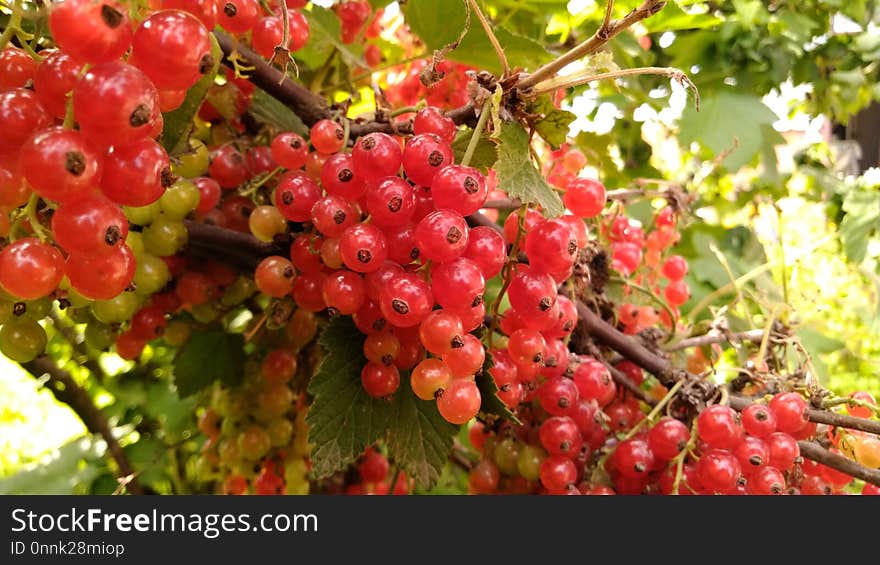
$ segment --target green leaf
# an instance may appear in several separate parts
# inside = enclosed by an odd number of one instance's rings
[[[241,334],[231,334],[221,331],[208,331],[206,332],[194,332],[188,342],[184,345],[174,363],[174,378],[180,397],[184,398],[198,392],[217,379],[228,385],[235,385],[242,379],[245,357],[243,349],[244,339]]]
[[[405,374],[401,374],[401,386],[391,401],[375,399],[368,395],[361,384],[360,373],[367,361],[362,352],[364,337],[349,317],[333,318],[318,339],[325,355],[307,390],[314,400],[308,412],[309,442],[314,445],[311,455],[312,470],[319,479],[344,469],[361,455],[366,447],[385,437],[390,455],[424,489],[436,482],[451,450],[452,438],[459,428],[444,421],[438,412],[435,402],[423,401],[414,396]]]
[[[429,49],[438,50],[456,41],[464,28],[467,18],[467,8],[464,0],[409,1],[402,7],[406,21],[411,30],[423,40]],[[447,58],[496,73],[500,73],[502,69],[497,54],[484,30],[475,15],[471,15],[470,26],[465,36],[457,48],[447,54]],[[514,33],[497,25],[493,30],[511,67],[534,68],[550,60],[551,55],[542,45],[533,39]]]
[[[569,125],[576,119],[576,115],[568,111],[557,109],[551,100],[549,95],[545,95],[534,100],[528,107],[528,113],[540,116],[536,119],[529,122],[530,124],[540,136],[544,139],[555,149],[567,141]]]
[[[546,216],[553,217],[561,215],[565,208],[558,194],[547,183],[532,161],[528,133],[518,124],[509,122],[502,125],[499,138],[498,157],[495,167],[499,186],[507,192],[511,198],[517,198],[524,202],[541,204]]]
[[[482,135],[472,156],[469,166],[476,168],[484,173],[488,173],[488,169],[492,167],[496,162],[498,155],[495,143],[485,136]],[[456,163],[460,163],[463,157],[473,133],[473,129],[468,129],[458,133],[455,138],[452,146],[454,153]]]
[[[721,24],[723,20],[713,15],[705,14],[690,14],[685,12],[674,2],[667,2],[665,6],[659,13],[652,17],[645,20],[642,24],[648,33],[709,28]]]
[[[260,122],[273,126],[281,131],[285,131],[294,132],[304,137],[308,135],[309,129],[295,113],[283,103],[271,96],[261,89],[257,88],[251,99],[250,114]]]
[[[698,113],[693,106],[688,106],[684,111],[680,122],[679,133],[680,140],[684,145],[697,141],[717,155],[734,147],[734,139],[738,140],[738,146],[725,158],[724,163],[728,169],[735,170],[745,165],[757,155],[764,145],[772,145],[778,141],[778,137],[764,131],[762,126],[773,124],[778,118],[756,95],[734,93],[728,91],[703,99],[701,109]]]
[[[503,418],[517,425],[521,423],[515,414],[498,398],[497,394],[499,390],[493,378],[489,373],[489,369],[493,366],[493,361],[491,356],[487,350],[486,356],[482,370],[476,377],[476,382],[481,394],[481,399],[480,418],[486,420],[495,420],[499,418]]]
[[[147,401],[144,407],[144,412],[160,422],[164,431],[174,437],[180,437],[194,425],[194,413],[196,406],[196,398],[192,397],[185,399],[181,399],[176,391],[166,380],[157,383],[151,384],[147,390]]]
[[[391,415],[388,421],[387,446],[390,457],[405,470],[420,488],[429,488],[437,482],[452,449],[453,439],[459,428],[443,419],[437,408],[437,403],[432,400],[427,401],[417,398],[404,380],[395,396],[391,407]]]
[[[211,70],[204,74],[200,80],[188,90],[185,100],[177,109],[163,114],[164,125],[161,142],[166,151],[170,154],[180,153],[184,150],[186,142],[193,127],[193,119],[196,115],[212,84],[217,73],[223,57],[222,51],[215,36],[211,34],[211,52],[214,62]]]
[[[309,39],[305,46],[294,54],[295,59],[302,62],[311,69],[315,69],[325,64],[335,50],[338,50],[344,62],[350,67],[358,63],[363,47],[355,44],[343,44],[341,40],[341,27],[340,20],[332,10],[314,5],[310,9],[303,12],[308,21],[310,34]]]
[[[861,263],[866,257],[869,240],[869,236],[876,230],[880,229],[880,193],[861,191],[853,191],[847,195],[843,203],[843,209],[846,213],[840,225],[840,231],[846,255],[850,260],[856,263]]]
[[[312,468],[317,478],[323,478],[343,469],[358,458],[364,449],[382,437],[388,428],[391,412],[389,402],[372,398],[365,391],[360,380],[360,373],[366,361],[362,351],[365,337],[348,317],[338,316],[332,319],[319,338],[324,355],[316,373],[309,382],[308,391],[314,400],[308,412],[309,442],[314,445],[311,455]]]

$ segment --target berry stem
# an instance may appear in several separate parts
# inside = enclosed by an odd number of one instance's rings
[[[827,399],[822,402],[822,408],[826,409],[842,405],[863,407],[870,410],[880,418],[880,407],[865,401],[856,398],[842,397]]]
[[[475,13],[488,37],[490,42],[495,50],[500,62],[502,66],[502,77],[507,77],[510,73],[510,68],[504,50],[494,33],[491,26],[475,0],[467,0],[470,9]],[[609,2],[610,6],[614,2]]]
[[[692,421],[690,437],[686,445],[673,460],[676,466],[676,473],[673,481],[672,492],[673,495],[678,495],[680,491],[680,486],[683,475],[683,468],[684,462],[689,452],[695,448],[697,444],[697,420]]]
[[[26,205],[23,210],[22,217],[27,219],[34,234],[42,241],[46,241],[48,236],[37,215],[37,206],[41,198],[36,193],[32,193]]]
[[[17,32],[21,23],[23,12],[22,0],[15,0],[12,6],[12,12],[6,28],[0,35],[0,51],[2,51]]]
[[[675,396],[684,384],[686,380],[681,380],[677,382],[657,404],[646,417],[641,420],[624,436],[623,440],[628,440],[635,436],[644,424],[651,422],[659,415],[662,410]]]
[[[517,220],[517,234],[515,240],[512,245],[506,262],[502,271],[503,284],[491,307],[492,322],[488,337],[488,341],[489,349],[492,349],[495,335],[500,319],[499,313],[500,305],[507,290],[512,282],[514,274],[514,266],[518,260],[518,252],[520,242],[525,231],[524,227],[528,208],[528,203],[524,203],[519,210]]]
[[[638,7],[619,20],[612,20],[611,15],[613,7],[613,0],[609,0],[607,5],[603,23],[592,36],[553,61],[544,65],[518,82],[516,86],[521,90],[530,88],[548,79],[565,66],[582,58],[598,51],[614,37],[634,24],[659,12],[666,5],[666,0],[646,0]]]
[[[675,338],[677,329],[676,316],[668,305],[647,288],[619,277],[611,275],[610,280],[623,285],[639,292],[650,298],[651,300],[664,309],[669,317],[671,325],[671,331],[666,339],[666,343],[670,342]]]
[[[480,115],[460,164],[463,166],[468,166],[472,158],[488,119],[491,108],[491,98],[484,103]]]

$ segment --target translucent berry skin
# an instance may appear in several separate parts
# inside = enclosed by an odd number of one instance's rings
[[[208,177],[200,177],[192,180],[200,192],[199,203],[195,211],[199,214],[204,214],[216,208],[222,194],[222,190],[218,183],[213,179]]]
[[[384,234],[378,227],[371,224],[357,224],[346,229],[340,237],[339,247],[342,258],[346,266],[353,271],[364,273],[370,272],[379,268],[387,258],[387,242]]]
[[[386,236],[388,247],[388,258],[401,265],[407,265],[420,258],[420,252],[415,240],[415,225],[411,224],[404,224],[402,225],[385,227],[383,230]]]
[[[551,328],[543,331],[545,337],[552,338],[563,338],[571,334],[577,325],[578,317],[576,305],[566,297],[560,295],[557,299],[557,309],[558,307],[557,319]]]
[[[577,387],[571,379],[559,377],[546,380],[538,389],[538,396],[541,406],[550,414],[556,416],[563,416],[569,414],[577,403],[579,395]]]
[[[310,312],[318,312],[326,308],[322,295],[322,284],[326,275],[320,273],[306,273],[296,277],[293,287],[293,296],[295,301],[300,308]]]
[[[311,143],[318,152],[326,154],[333,154],[338,152],[342,147],[344,140],[344,130],[340,125],[332,120],[324,119],[317,122],[311,127],[310,134]]]
[[[437,400],[437,406],[442,417],[451,424],[461,425],[473,419],[477,414],[481,405],[481,395],[476,383],[467,379],[455,379],[444,389],[442,394]]]
[[[374,398],[384,398],[393,395],[399,387],[400,381],[399,370],[393,366],[387,366],[375,363],[367,363],[362,370],[361,375],[361,379],[362,385],[367,393]]]
[[[121,147],[155,135],[161,127],[161,118],[158,91],[146,75],[134,66],[119,61],[115,61],[95,66],[89,70],[73,89],[73,105],[76,118],[82,133],[102,147]]]
[[[448,209],[459,213],[464,216],[477,212],[485,203],[488,193],[488,187],[484,176],[477,169],[460,165],[449,165],[438,172],[434,178],[431,187],[432,196],[435,206],[439,209]]]
[[[22,50],[11,45],[7,45],[0,53],[0,90],[5,90],[15,88],[22,88],[26,86],[28,82],[34,80],[37,64],[29,55]]]
[[[355,217],[354,212],[348,202],[341,198],[333,195],[328,195],[316,202],[312,208],[311,213],[311,219],[316,229],[324,236],[333,238],[338,237],[350,226],[355,222]]]
[[[680,280],[684,278],[688,271],[688,264],[685,258],[679,255],[673,255],[668,257],[661,267],[661,271],[664,277],[672,281]]]
[[[635,479],[645,478],[654,466],[655,457],[648,444],[644,439],[636,438],[631,438],[620,443],[613,455],[612,460],[615,470],[625,477]]]
[[[750,436],[746,436],[735,448],[733,452],[739,461],[744,475],[748,477],[769,463],[770,457],[769,449],[763,440]]]
[[[118,204],[129,206],[146,206],[158,200],[173,180],[168,156],[162,146],[152,139],[144,138],[130,145],[111,148],[104,156],[104,171],[101,181],[101,190],[109,199]]]
[[[309,151],[308,144],[302,137],[295,133],[291,132],[282,132],[275,136],[270,145],[270,150],[275,161],[282,167],[292,170],[296,170],[301,168],[305,165]]]
[[[732,492],[741,473],[740,463],[734,455],[728,451],[719,449],[712,449],[702,454],[696,466],[697,476],[700,483],[707,492],[724,494]]]
[[[686,446],[690,438],[690,432],[687,426],[680,421],[670,417],[663,417],[649,430],[647,439],[649,448],[660,461],[668,461],[678,455]]]
[[[437,136],[448,143],[452,143],[454,139],[456,131],[456,127],[454,121],[442,114],[440,110],[434,107],[429,106],[418,111],[414,119],[413,128],[415,134],[433,134]]]
[[[506,242],[510,244],[516,241],[519,223],[519,211],[515,211],[508,215],[503,227],[504,235]],[[544,221],[544,217],[536,210],[529,208],[523,222],[523,237],[525,237],[535,226]]]
[[[34,89],[38,98],[48,112],[56,118],[63,118],[66,112],[67,94],[72,91],[77,81],[81,67],[81,63],[77,62],[68,54],[61,50],[51,50],[45,55],[45,59],[37,66],[34,76]]]
[[[283,42],[283,21],[281,17],[264,17],[257,22],[252,30],[251,39],[254,50],[266,59],[271,59],[274,54],[274,48]],[[289,14],[289,40],[288,48],[292,53],[301,49],[308,41],[310,34],[308,23],[305,17],[299,12],[291,10]]]
[[[463,216],[451,210],[437,210],[424,217],[416,226],[415,238],[422,258],[439,262],[449,261],[462,255],[467,247],[469,229]]]
[[[664,290],[664,296],[667,302],[670,306],[677,307],[683,305],[690,298],[690,294],[688,286],[686,282],[682,280],[678,280],[676,281],[671,281]]]
[[[543,222],[534,227],[529,233],[525,243],[525,249],[530,261],[530,266],[537,271],[548,273],[556,273],[570,269],[576,257],[578,248],[575,236],[567,223],[559,219],[551,219]]]
[[[379,226],[398,226],[407,224],[415,210],[415,201],[413,187],[404,180],[396,176],[384,178],[375,182],[369,183],[365,195],[366,208],[372,218],[373,223]]]
[[[770,410],[774,413],[777,423],[776,430],[787,433],[794,433],[799,431],[805,427],[808,423],[806,415],[807,407],[807,402],[800,394],[792,392],[793,393],[783,393],[775,395],[771,400],[769,406]]]
[[[350,315],[359,310],[366,300],[365,286],[362,278],[357,274],[350,271],[341,270],[328,275],[324,280],[322,286],[322,295],[326,305],[344,315]]]
[[[470,332],[475,330],[483,324],[485,320],[486,308],[485,300],[477,306],[472,308],[458,309],[454,310],[462,320],[463,325],[465,332]]]
[[[429,285],[416,274],[404,273],[388,281],[381,293],[379,304],[382,314],[388,322],[397,327],[409,327],[418,325],[428,316],[434,303],[434,299]]]
[[[32,90],[18,88],[0,92],[0,129],[3,133],[0,137],[0,153],[16,151],[21,147],[34,131],[48,127],[51,123],[52,118]]]
[[[778,432],[774,432],[767,436],[764,440],[768,448],[770,458],[768,464],[782,471],[787,471],[793,467],[796,458],[800,456],[799,447],[796,440],[786,433]]]
[[[270,296],[278,298],[290,293],[294,287],[295,271],[291,262],[283,257],[277,256],[271,256],[262,260],[258,265],[254,274],[254,278],[257,288],[262,292]],[[320,286],[317,291],[320,295]]]
[[[514,277],[508,290],[508,295],[512,306],[517,312],[527,327],[542,330],[552,326],[556,319],[556,314],[553,310],[557,300],[556,283],[549,275],[526,269],[521,269]]]
[[[605,206],[606,198],[606,190],[603,184],[593,179],[581,178],[575,178],[569,184],[563,197],[563,201],[566,207],[574,214],[582,218],[591,218],[599,215]]]
[[[477,264],[482,271],[486,279],[492,278],[500,273],[507,259],[506,248],[503,238],[498,232],[489,227],[479,226],[469,230],[468,245],[463,255]]]
[[[370,447],[366,449],[363,459],[358,466],[358,469],[364,482],[379,482],[385,479],[389,471],[389,461],[382,455]]]
[[[114,248],[108,253],[96,256],[70,255],[66,263],[66,273],[71,285],[77,292],[86,297],[95,300],[108,300],[122,293],[132,282],[136,268],[134,255],[128,247],[124,244]]]
[[[463,346],[453,349],[442,357],[444,361],[451,371],[453,378],[462,378],[471,377],[480,371],[485,360],[485,350],[480,340],[471,334],[467,333],[463,336]]]
[[[246,158],[232,144],[222,146],[211,152],[209,167],[208,171],[210,175],[222,188],[227,189],[235,188],[249,179],[251,175],[247,165]]]
[[[539,440],[542,446],[552,455],[558,455],[573,458],[578,455],[581,450],[582,444],[582,439],[576,423],[569,417],[564,416],[562,417],[553,417],[549,418],[542,423],[539,430]]]
[[[287,220],[298,222],[304,222],[310,220],[312,209],[321,197],[322,192],[318,184],[305,174],[298,171],[283,174],[274,192],[273,200],[274,204],[282,213]]]
[[[35,238],[21,238],[0,250],[0,286],[13,296],[25,300],[33,300],[48,295],[56,289],[64,274],[64,260],[58,249]]]
[[[218,8],[218,3],[214,0],[162,0],[161,4],[163,9],[172,10],[181,10],[189,13],[193,15],[209,30],[213,30],[217,22]]]
[[[71,0],[58,4],[53,4],[49,17],[49,27],[57,46],[80,62],[103,63],[119,59],[130,46],[132,38],[132,27],[128,17],[128,9],[113,1],[96,2],[92,0]]]
[[[399,142],[393,137],[387,134],[379,132],[375,132],[359,138],[352,150],[353,163],[357,174],[366,180],[377,180],[384,177],[397,175],[402,163],[402,151]]]
[[[421,361],[413,370],[411,374],[411,386],[416,396],[423,400],[434,400],[435,394],[439,389],[446,388],[452,380],[452,375],[448,366],[440,359],[432,358]]]
[[[747,488],[750,495],[779,495],[783,493],[786,485],[785,477],[777,468],[764,466],[748,479]]]
[[[102,156],[80,132],[54,127],[36,132],[21,148],[19,164],[21,173],[27,180],[35,192],[44,198],[62,203],[71,200],[77,199],[94,192],[100,181],[102,172]]]
[[[111,252],[113,248],[123,244],[128,233],[128,222],[120,207],[101,196],[93,196],[80,199],[60,206],[52,216],[52,229],[56,242],[69,253],[84,255],[98,255]]]
[[[469,259],[462,257],[447,262],[434,265],[431,270],[431,279],[435,300],[444,308],[458,310],[476,307],[482,302],[485,289],[485,280],[483,274],[478,265]]]
[[[258,0],[227,0],[218,3],[218,24],[232,34],[243,34],[251,30],[256,24],[259,18],[261,11]]]
[[[752,436],[762,438],[766,437],[776,431],[776,418],[772,411],[765,405],[757,404],[753,404],[746,407],[741,413],[741,424],[745,432]]]
[[[699,438],[711,447],[721,449],[733,449],[741,441],[742,431],[738,424],[736,414],[731,408],[721,405],[713,405],[702,411],[697,420],[697,427]]]
[[[353,201],[361,198],[367,189],[367,185],[355,171],[351,154],[345,153],[337,153],[329,157],[324,163],[321,169],[320,176],[321,183],[328,194],[335,195]]]
[[[447,142],[432,134],[417,134],[408,141],[403,151],[402,162],[405,173],[412,182],[424,186],[431,186],[436,175],[442,170],[453,162],[453,154],[451,145]]]
[[[549,456],[540,464],[540,480],[542,485],[552,493],[560,493],[570,486],[574,484],[577,479],[577,469],[574,462],[570,458],[561,456]]]
[[[165,10],[154,13],[140,23],[132,38],[132,48],[128,63],[141,69],[159,90],[184,90],[194,85],[203,75],[212,69],[214,61],[211,52],[211,44],[208,31],[198,19],[189,13],[177,10]]]

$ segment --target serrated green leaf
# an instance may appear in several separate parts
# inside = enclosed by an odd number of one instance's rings
[[[840,225],[840,233],[846,255],[849,260],[860,264],[866,257],[870,234],[880,229],[880,194],[871,192],[855,191],[847,195],[843,204],[843,209],[846,213]]]
[[[476,168],[485,173],[494,165],[497,159],[497,153],[496,144],[485,136],[481,136],[479,141],[470,161],[469,166]],[[460,163],[462,159],[473,133],[473,129],[468,129],[457,134],[452,144],[456,163]]]
[[[311,455],[312,468],[317,478],[323,478],[343,469],[358,458],[364,449],[382,437],[388,428],[391,411],[389,402],[372,398],[365,391],[360,380],[360,373],[366,361],[362,351],[365,338],[349,318],[339,316],[332,319],[319,338],[324,356],[315,374],[309,382],[308,392],[314,399],[307,416],[309,431],[309,442],[314,445]]]
[[[310,33],[308,41],[304,47],[293,54],[295,59],[302,62],[311,69],[315,69],[325,64],[335,50],[338,50],[343,60],[350,68],[359,62],[363,46],[355,44],[343,44],[341,40],[341,25],[339,19],[333,11],[313,4],[311,9],[302,12],[307,18]]]
[[[683,113],[680,123],[679,132],[680,141],[685,144],[697,141],[717,155],[734,147],[734,140],[738,140],[738,146],[724,159],[724,165],[731,170],[735,170],[745,165],[760,152],[765,143],[771,145],[778,141],[778,137],[767,135],[762,126],[774,123],[777,119],[776,114],[765,105],[757,95],[722,92],[714,96],[704,98],[699,112],[692,106],[688,106]]]
[[[437,482],[452,449],[454,436],[460,427],[449,423],[440,415],[435,401],[427,401],[417,398],[405,381],[395,395],[391,408],[391,415],[388,422],[387,445],[390,457],[407,472],[420,488],[429,488]]]
[[[499,418],[503,418],[515,424],[521,424],[520,420],[516,416],[504,403],[497,395],[499,390],[493,378],[489,373],[489,369],[493,366],[493,362],[491,354],[487,351],[482,370],[476,377],[476,382],[481,394],[481,399],[480,418],[486,420],[491,420]]]
[[[225,384],[234,385],[242,380],[245,357],[243,349],[245,340],[241,334],[231,334],[221,331],[208,331],[206,332],[194,332],[181,350],[174,363],[174,378],[180,397],[185,398],[201,390],[208,385],[218,379]]]
[[[570,112],[556,108],[547,94],[534,100],[528,107],[528,112],[539,117],[529,122],[536,132],[555,149],[567,141],[569,130],[569,125],[576,119],[576,115]]]
[[[260,122],[273,126],[281,131],[287,131],[294,132],[302,136],[307,136],[309,131],[308,128],[296,114],[287,106],[262,90],[258,88],[255,91],[251,99],[251,104],[249,110],[250,114]]]
[[[147,401],[144,407],[144,412],[159,421],[166,433],[174,437],[179,437],[194,424],[194,411],[196,407],[196,398],[192,397],[185,399],[181,399],[176,391],[170,386],[168,382],[163,380],[157,383],[151,384],[147,390]]]
[[[564,207],[560,198],[554,190],[544,179],[533,163],[530,152],[528,134],[519,124],[508,122],[501,126],[498,149],[498,159],[494,167],[497,175],[499,188],[505,190],[511,198],[517,198],[524,202],[540,204],[548,217],[556,217],[563,213]]]
[[[438,50],[456,41],[464,28],[467,18],[467,9],[464,0],[409,1],[402,7],[406,21],[411,30],[423,40],[429,49]],[[502,69],[497,55],[485,32],[476,17],[472,15],[469,29],[457,48],[447,54],[447,58],[496,73],[500,73]],[[542,45],[533,39],[514,33],[497,25],[493,30],[511,67],[534,68],[550,59],[551,55]]]
[[[209,89],[213,83],[223,57],[222,51],[215,36],[211,33],[211,53],[214,60],[211,70],[204,74],[200,80],[188,90],[185,100],[177,109],[163,114],[164,123],[161,142],[166,151],[170,154],[180,153],[184,150],[186,142],[193,127],[193,120],[206,96]]]
[[[335,317],[318,338],[325,355],[307,390],[314,400],[308,412],[309,442],[315,446],[311,454],[312,470],[320,479],[343,469],[361,455],[366,447],[386,437],[390,457],[425,489],[436,482],[451,450],[453,436],[459,428],[444,421],[433,402],[421,401],[414,396],[405,374],[401,374],[401,386],[391,401],[374,399],[365,392],[360,380],[360,372],[367,361],[362,352],[365,337],[348,317]]]

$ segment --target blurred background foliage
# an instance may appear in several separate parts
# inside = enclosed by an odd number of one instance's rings
[[[691,201],[678,252],[689,260],[692,298],[681,311],[692,324],[722,323],[734,331],[768,326],[776,320],[795,326],[821,382],[839,394],[861,389],[880,395],[880,170],[866,140],[880,138],[880,122],[865,117],[880,96],[877,64],[880,57],[880,8],[870,0],[670,0],[660,13],[617,37],[604,52],[564,69],[569,74],[642,66],[672,66],[687,72],[699,90],[702,106],[697,113],[693,94],[665,77],[641,76],[568,89],[561,107],[573,113],[569,141],[584,152],[593,171],[611,189],[642,187],[659,196],[669,189]],[[54,335],[48,352],[66,366],[106,413],[145,485],[157,492],[190,492],[188,456],[198,451],[192,400],[180,400],[168,374],[168,351],[150,347],[138,367],[109,354],[101,355],[102,378],[92,377],[68,342]],[[113,493],[118,484],[103,455],[104,443],[90,436],[75,415],[14,364],[0,358],[0,492]],[[591,0],[481,0],[513,65],[532,68],[591,35],[601,22],[605,4]],[[361,47],[339,43],[339,25],[325,1],[312,3],[307,12],[312,31],[310,42],[297,56],[301,81],[341,101],[354,93],[350,114],[373,110],[374,97],[364,78]],[[402,6],[382,0],[370,0],[374,7],[384,7],[389,31],[405,22],[424,40],[423,54],[458,37],[466,15],[462,0],[410,0]],[[473,25],[451,59],[497,72],[498,63],[481,27]],[[379,41],[386,61],[399,61],[408,48],[388,33]],[[626,204],[627,214],[647,219],[663,198],[647,198]],[[460,492],[466,489],[462,477],[448,469],[434,492]],[[642,3],[637,0],[616,1],[613,14],[618,18]],[[719,368],[745,364],[732,350],[719,360]]]

